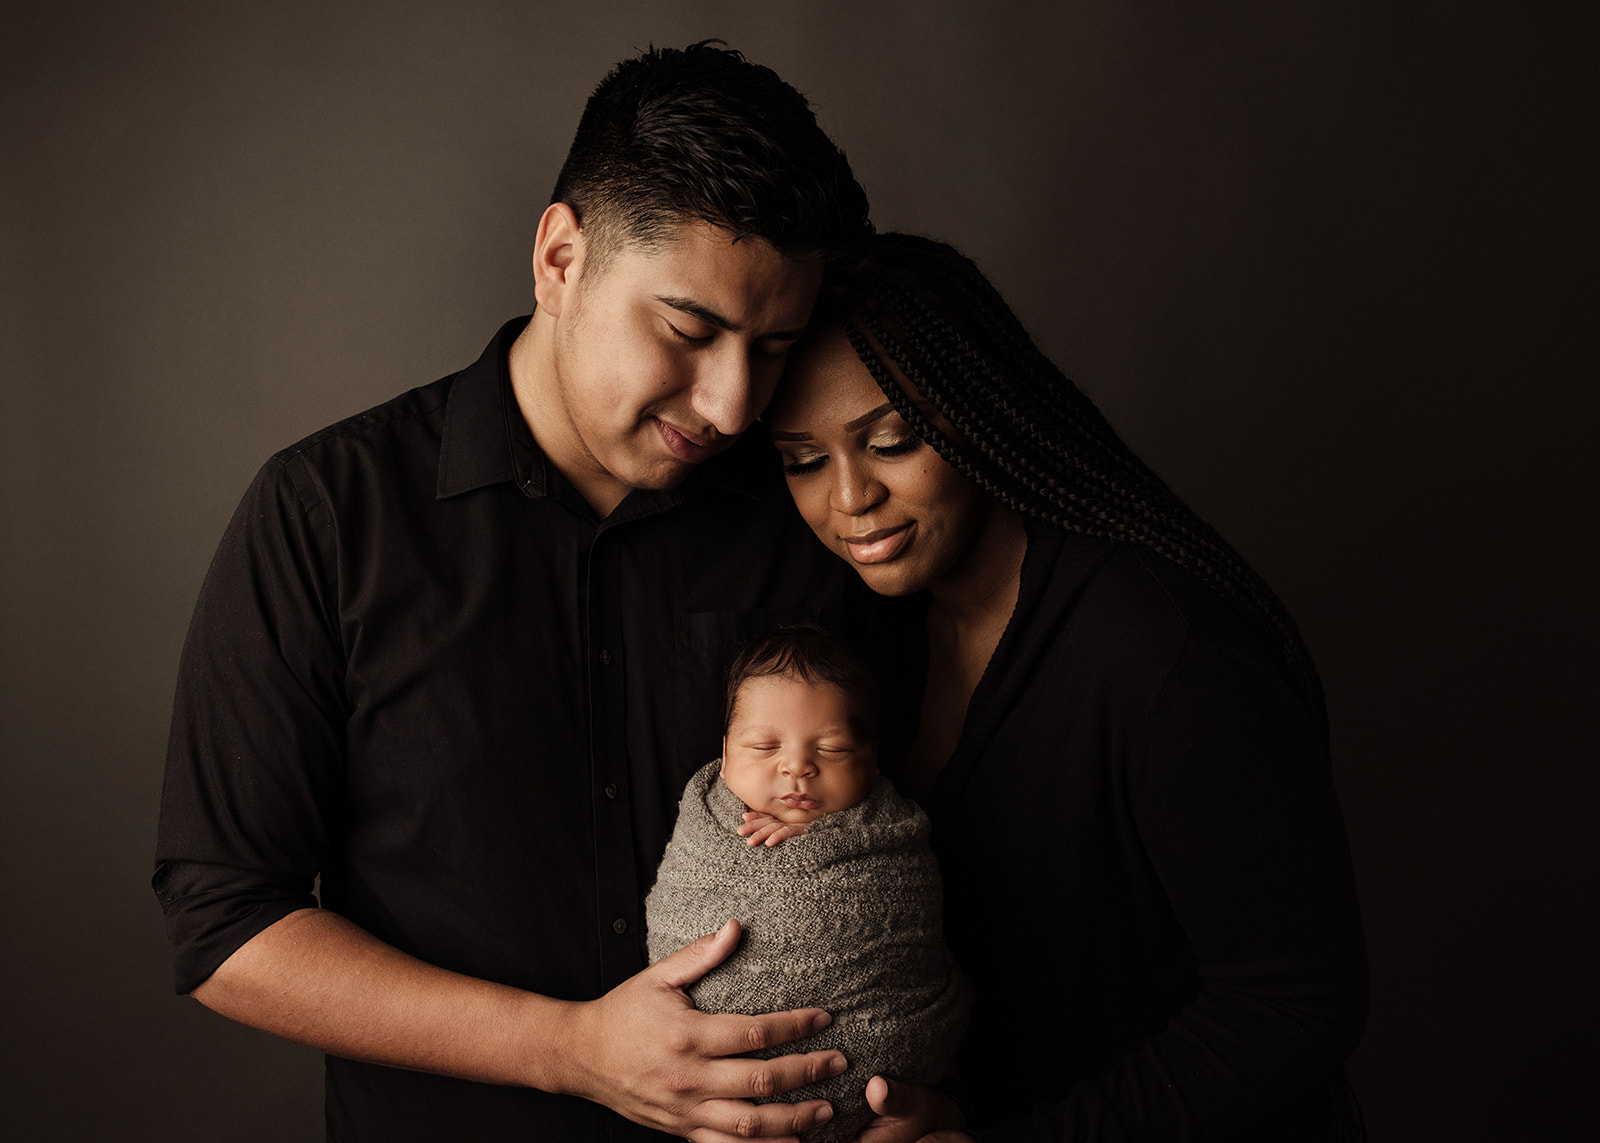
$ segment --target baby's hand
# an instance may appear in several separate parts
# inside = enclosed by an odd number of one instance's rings
[[[757,811],[750,811],[743,814],[743,823],[736,829],[739,835],[747,838],[747,844],[752,847],[762,845],[773,847],[790,837],[803,836],[807,831],[807,824],[782,822],[769,814]]]

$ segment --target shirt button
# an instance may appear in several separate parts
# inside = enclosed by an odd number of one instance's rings
[[[616,783],[608,783],[604,788],[605,796],[609,799],[616,799],[618,790]]]
[[[604,666],[609,666],[612,661],[612,657],[608,649],[602,649],[599,656],[601,664]]]
[[[615,933],[620,935],[626,932],[627,928],[627,923],[625,919],[617,918],[612,923],[612,928]]]

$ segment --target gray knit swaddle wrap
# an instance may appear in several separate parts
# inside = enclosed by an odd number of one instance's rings
[[[834,1022],[819,1035],[754,1054],[767,1057],[824,1049],[840,1049],[851,1065],[842,1075],[775,1097],[782,1100],[828,1099],[835,1118],[802,1136],[809,1143],[848,1143],[871,1117],[863,1089],[874,1074],[930,1085],[947,1075],[970,1009],[970,993],[943,944],[941,884],[924,813],[880,777],[860,804],[811,822],[808,833],[772,847],[752,847],[736,833],[746,807],[722,782],[716,760],[694,774],[684,792],[675,829],[646,902],[649,953],[652,964],[736,916],[745,930],[738,950],[687,991],[702,1012],[755,1014],[816,1006],[831,1012]]]

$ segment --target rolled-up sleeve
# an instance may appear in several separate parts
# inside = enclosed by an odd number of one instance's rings
[[[294,454],[281,454],[262,468],[232,519],[204,582],[183,649],[164,779],[153,886],[164,913],[178,992],[189,993],[245,942],[290,912],[317,904],[312,890],[340,816],[345,728],[344,655],[338,618],[335,525],[315,484]]]

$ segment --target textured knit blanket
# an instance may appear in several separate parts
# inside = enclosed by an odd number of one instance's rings
[[[803,1136],[807,1143],[847,1143],[871,1116],[863,1089],[875,1073],[931,1085],[947,1075],[970,1009],[970,993],[943,944],[942,890],[925,814],[880,777],[862,803],[811,823],[807,834],[771,847],[751,847],[736,832],[746,808],[721,780],[717,761],[695,773],[681,800],[678,819],[645,907],[650,959],[655,962],[737,916],[745,933],[735,953],[688,990],[700,1011],[751,1014],[818,1006],[832,1013],[833,1024],[814,1037],[754,1054],[766,1057],[823,1049],[842,1050],[850,1065],[843,1075],[775,1097],[789,1102],[819,1097],[833,1103],[834,1119]]]

